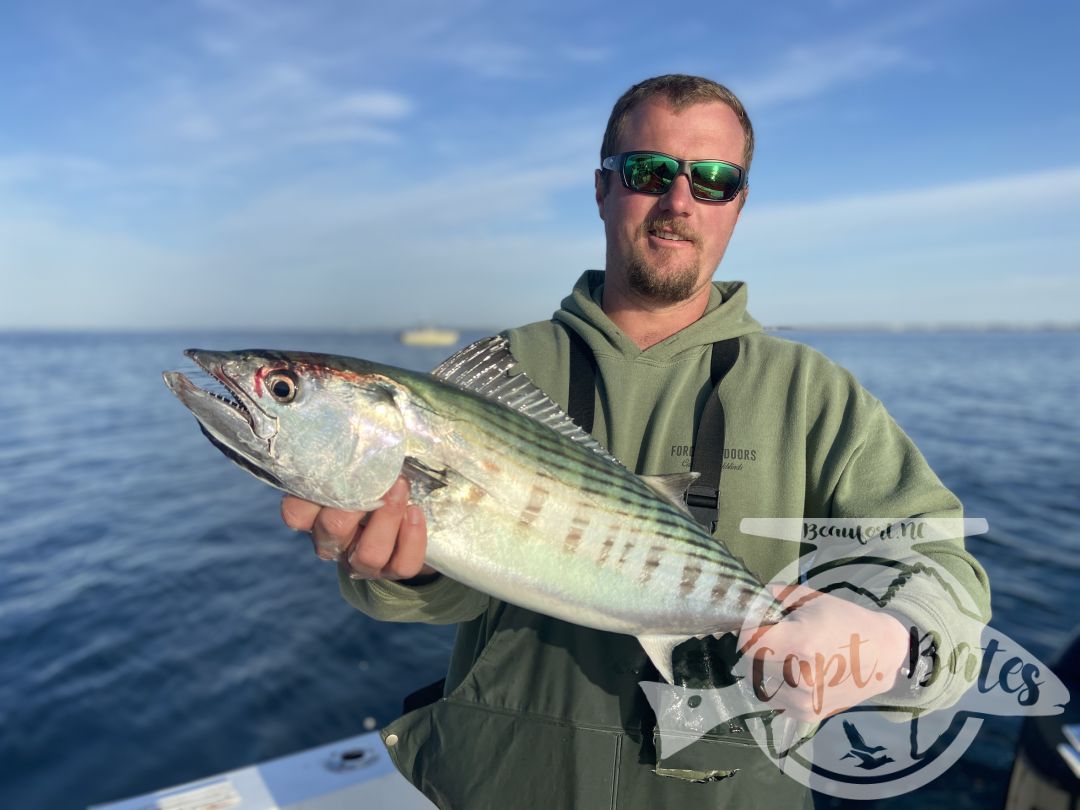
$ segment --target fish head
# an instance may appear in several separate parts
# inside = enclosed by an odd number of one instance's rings
[[[237,464],[271,485],[310,501],[343,509],[368,510],[378,506],[381,498],[397,478],[404,464],[406,433],[404,419],[396,401],[397,385],[374,369],[369,373],[344,368],[331,356],[252,350],[225,352],[191,349],[184,353],[225,388],[227,397],[198,387],[180,372],[164,372],[166,385],[194,415],[210,441]]]

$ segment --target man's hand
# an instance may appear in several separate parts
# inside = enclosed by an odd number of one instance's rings
[[[384,505],[370,512],[352,512],[322,506],[288,495],[283,498],[281,506],[282,520],[296,531],[310,532],[316,554],[323,559],[340,561],[348,566],[354,578],[371,579],[409,579],[419,576],[436,574],[435,570],[424,563],[427,539],[424,515],[419,507],[408,503],[409,489],[407,480],[401,476],[384,497]]]
[[[829,716],[890,690],[908,654],[909,631],[894,617],[803,586],[769,585],[770,589],[786,608],[795,608],[783,621],[768,628],[755,638],[745,655],[750,656],[753,685],[758,699],[799,719],[820,722]]]

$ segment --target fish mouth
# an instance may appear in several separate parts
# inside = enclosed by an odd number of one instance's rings
[[[223,353],[193,349],[189,349],[183,353],[222,385],[229,397],[198,387],[183,373],[168,371],[163,373],[164,382],[173,393],[193,414],[207,438],[224,454],[236,463],[258,477],[279,488],[284,488],[280,480],[265,468],[273,465],[274,451],[274,439],[277,433],[277,420],[262,410],[237,382],[224,369],[226,360],[235,359]]]
[[[163,372],[166,385],[203,423],[203,416],[236,430],[242,420],[254,437],[270,441],[277,432],[276,420],[259,407],[238,382],[225,371],[225,361],[230,358],[222,353],[188,348],[184,354],[223,386],[229,397],[198,387],[184,374],[177,372]]]

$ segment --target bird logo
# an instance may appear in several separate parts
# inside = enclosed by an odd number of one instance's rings
[[[874,756],[879,752],[887,750],[885,746],[869,746],[854,723],[845,719],[843,723],[843,728],[851,747],[850,751],[839,759],[843,760],[853,756],[861,761],[855,766],[864,770],[873,770],[894,761],[889,755]]]

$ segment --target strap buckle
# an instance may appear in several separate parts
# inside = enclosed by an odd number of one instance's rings
[[[689,510],[697,522],[708,529],[710,533],[715,532],[718,519],[718,489],[705,485],[690,485],[684,495],[684,500]]]

